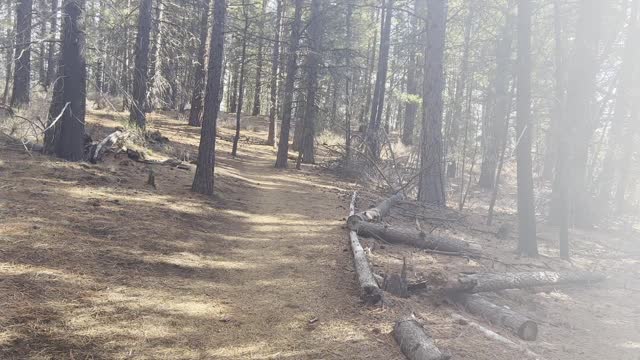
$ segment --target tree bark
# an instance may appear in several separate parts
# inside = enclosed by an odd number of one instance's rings
[[[57,67],[57,76],[59,80],[55,83],[53,97],[49,111],[49,129],[45,134],[45,151],[52,153],[59,157],[69,161],[82,161],[84,156],[85,134],[86,84],[86,66],[84,54],[85,48],[84,15],[84,0],[65,0],[63,7],[63,39],[61,51]]]
[[[13,73],[14,51],[14,46],[12,28],[13,26],[11,17],[12,9],[12,1],[8,0],[6,4],[7,8],[7,19],[6,34],[7,44],[5,55],[5,65],[6,63],[5,80],[2,101],[6,104],[8,99],[9,93],[9,89],[11,84],[11,80]]]
[[[210,41],[207,77],[207,83],[205,93],[203,123],[201,129],[201,133],[198,156],[198,163],[192,187],[192,191],[198,193],[208,195],[212,195],[214,190],[215,147],[217,119],[220,108],[222,67],[224,55],[224,33],[226,13],[226,0],[214,0],[214,7],[213,24],[210,34]]]
[[[376,80],[371,108],[369,124],[367,131],[367,144],[370,154],[374,159],[378,159],[380,155],[379,132],[384,108],[385,90],[388,68],[390,45],[390,41],[391,25],[393,17],[393,8],[394,0],[386,0],[386,5],[383,16],[384,20],[381,32],[380,51],[380,55],[378,59],[378,68],[376,76]]]
[[[47,11],[46,4],[44,0],[38,0],[38,7],[40,27],[40,35],[41,41],[39,45],[38,68],[38,83],[43,86],[44,86],[46,79],[45,59],[46,49],[44,40],[47,36]]]
[[[276,132],[278,101],[278,74],[279,70],[280,44],[282,9],[282,0],[276,0],[276,13],[275,36],[275,40],[273,46],[272,60],[270,84],[270,99],[269,122],[267,145],[271,146],[275,146],[275,136]]]
[[[148,75],[147,77],[149,55],[150,35],[152,16],[152,0],[140,0],[138,20],[138,31],[136,36],[135,57],[133,80],[133,87],[132,102],[130,110],[130,117],[129,122],[144,130],[146,125],[145,110],[145,103],[147,95]]]
[[[410,360],[445,360],[450,359],[450,355],[443,353],[438,349],[433,340],[427,333],[423,327],[415,320],[410,318],[397,321],[394,327],[393,334],[394,338],[400,347],[404,355]]]
[[[252,116],[256,116],[260,114],[261,110],[261,101],[260,97],[262,90],[262,78],[263,56],[264,29],[266,24],[262,23],[260,26],[258,44],[258,49],[256,69],[255,88],[253,106],[252,112]],[[266,12],[267,0],[262,0],[262,8],[261,17],[264,19]]]
[[[287,72],[284,90],[283,115],[278,148],[277,157],[275,165],[276,168],[287,168],[288,160],[289,138],[292,113],[293,103],[293,94],[296,74],[297,72],[297,53],[302,29],[302,8],[304,4],[304,0],[295,0],[294,20],[291,26],[291,35],[289,41],[288,51]]]
[[[538,329],[536,322],[526,317],[507,308],[498,306],[492,303],[481,296],[476,294],[458,294],[452,298],[457,303],[461,305],[470,313],[474,315],[487,320],[497,326],[505,327],[520,338],[527,341],[534,341],[537,339]]]
[[[209,14],[210,0],[203,0],[202,7],[202,11],[200,21],[200,34],[197,61],[194,68],[194,80],[195,82],[191,99],[191,105],[188,124],[192,126],[201,126],[202,122],[203,93],[206,81],[205,66],[204,61],[205,61]]]
[[[348,0],[346,18],[346,39],[348,53],[346,57],[346,67],[347,75],[345,81],[345,156],[344,156],[346,167],[348,167],[350,162],[351,154],[352,120],[352,93],[351,89],[353,82],[353,71],[351,62],[352,54],[352,35],[353,31],[352,26],[353,6],[354,8],[353,0]]]
[[[405,103],[405,109],[402,138],[402,143],[406,145],[413,145],[414,131],[418,105],[414,98],[410,98]],[[418,96],[416,72],[417,74],[417,52],[414,45],[410,49],[409,61],[407,69],[406,89],[407,95]],[[414,40],[417,42],[419,30],[418,23],[418,12],[420,0],[415,0],[413,9],[416,14],[412,16],[411,24]]]
[[[435,250],[445,252],[452,252],[464,254],[476,253],[479,249],[479,245],[473,245],[461,240],[447,238],[430,235],[416,229],[404,227],[394,227],[381,224],[359,221],[353,229],[360,235],[376,239],[380,239],[388,243],[397,244],[402,244],[417,247],[417,248]]]
[[[596,273],[580,271],[568,272],[542,272],[491,273],[482,273],[467,275],[460,275],[456,282],[447,285],[446,292],[453,294],[459,292],[471,293],[492,292],[509,289],[520,289],[552,285],[587,284],[604,281],[606,279],[603,275]]]
[[[420,150],[420,170],[418,192],[418,201],[442,207],[446,206],[446,201],[442,168],[443,158],[442,127],[443,105],[444,74],[443,65],[446,28],[447,6],[447,0],[427,0],[428,15],[427,20],[428,27],[427,32],[427,41],[424,84],[423,103],[423,121]]]
[[[496,64],[492,93],[495,97],[495,102],[492,104],[493,112],[486,116],[486,123],[483,129],[483,158],[479,180],[479,186],[485,189],[493,189],[496,185],[495,181],[499,158],[508,133],[508,128],[503,126],[504,120],[509,117],[510,104],[512,99],[509,90],[509,84],[512,71],[512,36],[513,32],[514,16],[510,4],[505,11],[505,24],[503,28],[502,35],[496,46]]]
[[[578,21],[575,38],[575,47],[569,69],[569,76],[566,103],[567,115],[561,126],[561,133],[564,140],[568,142],[564,162],[567,172],[565,176],[572,182],[570,188],[562,189],[563,181],[555,181],[554,193],[557,197],[560,192],[567,191],[569,204],[569,223],[579,226],[589,226],[592,222],[591,215],[591,202],[590,193],[587,188],[586,169],[590,141],[596,124],[593,114],[598,112],[594,110],[596,91],[596,82],[599,69],[599,57],[600,29],[603,11],[602,1],[594,0],[582,0],[578,6]]]
[[[531,31],[532,5],[531,0],[519,0],[518,7],[518,50],[517,73],[517,117],[516,126],[518,142],[516,151],[517,165],[517,197],[519,240],[518,253],[527,256],[538,256],[538,251],[536,233],[536,225],[534,201],[531,149],[533,125],[531,119],[531,79],[532,75],[531,54]]]
[[[236,125],[235,134],[233,138],[232,152],[231,153],[232,157],[236,157],[237,153],[238,144],[240,136],[241,115],[243,107],[244,101],[245,74],[246,64],[247,42],[248,31],[250,23],[249,20],[249,15],[247,11],[245,0],[242,0],[242,11],[244,15],[244,25],[242,37],[242,47],[240,61],[239,86],[238,101],[236,115]]]
[[[16,11],[16,24],[14,73],[13,88],[11,100],[11,106],[19,108],[28,105],[30,101],[31,54],[32,11],[32,0],[18,0]]]
[[[56,70],[55,61],[56,43],[55,41],[51,41],[48,46],[47,59],[47,71],[45,84],[45,88],[48,89],[55,79]],[[58,0],[52,0],[51,5],[51,13],[49,31],[51,35],[51,40],[57,40],[57,29]]]
[[[319,68],[321,60],[321,40],[322,32],[321,5],[319,0],[311,0],[311,9],[309,29],[309,52],[306,67],[307,73],[306,84],[307,88],[306,105],[301,142],[300,153],[301,162],[308,164],[315,164],[315,143],[315,131],[317,112],[316,99],[318,84]]]

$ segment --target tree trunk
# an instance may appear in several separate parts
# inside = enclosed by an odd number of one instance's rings
[[[58,64],[57,76],[60,80],[55,83],[53,97],[49,112],[49,129],[45,134],[45,151],[53,153],[58,157],[71,161],[81,161],[84,156],[85,134],[86,84],[86,67],[84,53],[85,49],[84,14],[84,0],[65,0],[63,7],[63,27],[62,46]]]
[[[442,128],[443,104],[444,74],[443,66],[447,9],[447,0],[427,0],[428,15],[427,20],[428,27],[426,36],[427,40],[425,68],[423,102],[423,121],[420,150],[420,169],[418,193],[418,201],[442,207],[446,206],[446,202],[442,167],[443,159]]]
[[[278,147],[277,157],[275,165],[276,168],[287,168],[288,159],[289,139],[291,121],[293,104],[293,94],[296,74],[297,72],[297,54],[302,28],[302,8],[304,4],[304,0],[295,0],[294,20],[291,26],[291,35],[289,41],[288,52],[288,56],[285,85],[284,88],[283,114],[282,123]]]
[[[346,19],[346,39],[348,53],[346,59],[346,67],[347,75],[345,81],[345,164],[348,168],[351,156],[352,118],[352,94],[351,89],[353,78],[353,70],[351,65],[352,49],[352,33],[353,31],[352,26],[353,6],[354,8],[353,0],[348,0]]]
[[[413,145],[415,122],[418,106],[418,105],[414,98],[418,96],[416,71],[417,69],[417,52],[415,46],[411,46],[410,50],[408,68],[407,68],[406,91],[408,95],[410,95],[409,99],[405,101],[405,109],[402,138],[402,143],[406,145]],[[415,0],[413,9],[416,14],[411,17],[411,28],[413,33],[414,41],[418,42],[419,27],[418,26],[418,12],[420,0]]]
[[[152,16],[152,0],[140,0],[138,23],[138,31],[136,36],[135,59],[133,77],[133,87],[132,102],[130,110],[130,117],[129,122],[144,130],[146,125],[145,110],[144,108],[147,95],[147,90],[148,78],[147,76],[149,55],[150,35]]]
[[[505,307],[501,307],[494,304],[479,295],[475,294],[470,295],[466,294],[458,294],[452,298],[457,303],[463,306],[469,313],[486,320],[497,326],[505,327],[522,339],[528,341],[534,341],[537,339],[538,327],[536,322],[520,314]]]
[[[486,118],[486,123],[483,130],[483,159],[479,181],[479,186],[485,189],[493,189],[496,185],[495,181],[499,158],[508,133],[508,128],[503,126],[504,120],[509,117],[510,104],[512,99],[509,90],[509,84],[512,71],[512,39],[514,18],[510,3],[505,12],[505,16],[506,20],[503,29],[502,35],[496,47],[496,65],[492,92],[495,97],[495,103],[492,104],[493,110]]]
[[[198,163],[192,187],[192,191],[198,193],[208,195],[212,195],[214,191],[215,150],[217,118],[220,109],[222,68],[224,53],[224,33],[226,13],[226,0],[214,0],[214,6],[213,25],[211,29],[207,77],[207,83],[205,93],[203,123],[201,129],[201,133],[198,156]]]
[[[393,332],[394,338],[399,345],[404,355],[410,360],[449,360],[451,356],[443,353],[438,349],[433,340],[416,320],[409,318],[397,321],[394,327]]]
[[[380,51],[380,55],[378,59],[378,68],[376,76],[376,80],[373,97],[371,105],[371,110],[369,124],[367,131],[367,144],[370,154],[374,159],[378,159],[380,155],[379,132],[384,108],[385,90],[387,75],[389,58],[391,25],[393,17],[393,8],[394,0],[386,0],[386,6],[383,15],[383,23],[381,31]]]
[[[315,138],[315,130],[317,113],[316,98],[318,83],[318,76],[321,59],[321,42],[322,30],[321,7],[320,0],[311,0],[311,9],[309,29],[309,52],[306,66],[307,70],[306,87],[307,85],[306,107],[302,135],[300,152],[302,163],[311,164],[315,163],[315,156],[314,152],[315,146],[314,142]]]
[[[250,23],[249,20],[249,15],[247,11],[245,0],[242,0],[242,11],[244,15],[244,27],[242,37],[242,47],[240,61],[239,88],[236,116],[236,125],[235,134],[233,138],[232,152],[231,153],[232,157],[236,157],[238,144],[240,136],[240,129],[241,117],[244,101],[245,72],[246,64],[247,42],[248,31]]]
[[[358,221],[353,229],[357,231],[358,235],[382,240],[388,243],[408,245],[422,249],[427,249],[445,252],[452,252],[464,254],[478,252],[479,246],[475,244],[471,244],[461,240],[447,238],[430,235],[416,229],[405,227],[395,227],[362,221]]]
[[[575,284],[587,284],[604,281],[606,277],[597,273],[576,271],[572,272],[540,272],[493,273],[480,273],[468,275],[460,275],[456,281],[447,285],[446,292],[453,294],[459,292],[471,293],[492,292],[510,289],[521,289],[544,286],[553,286]]]
[[[197,62],[196,62],[194,70],[194,80],[195,82],[191,99],[191,105],[188,124],[191,126],[201,126],[202,122],[203,93],[206,81],[205,66],[204,61],[205,61],[207,37],[210,0],[204,0],[202,6],[202,11],[200,21],[200,33]]]
[[[16,11],[16,20],[15,53],[13,89],[11,100],[11,106],[20,108],[29,104],[30,100],[31,53],[32,10],[32,0],[18,0]]]
[[[55,79],[56,71],[55,61],[56,43],[55,41],[51,41],[48,46],[47,61],[47,71],[45,84],[45,88],[48,89]],[[50,24],[49,29],[50,27],[51,40],[57,40],[57,28],[58,0],[52,0],[51,5]]]
[[[578,21],[575,38],[575,47],[569,69],[569,79],[567,87],[567,117],[563,122],[561,133],[564,139],[570,141],[567,145],[567,152],[564,161],[568,177],[571,181],[571,185],[568,190],[569,212],[569,223],[579,226],[591,226],[591,204],[590,193],[587,188],[586,167],[590,142],[597,120],[593,117],[596,94],[596,81],[599,68],[599,50],[600,28],[602,17],[602,1],[594,0],[582,0],[578,6]],[[563,190],[561,181],[556,181],[554,192],[556,196]]]
[[[531,0],[519,0],[518,7],[518,50],[517,73],[517,119],[516,126],[518,142],[516,153],[517,163],[517,197],[519,240],[518,253],[527,256],[538,256],[538,251],[536,233],[536,225],[534,201],[531,149],[533,125],[531,119],[531,79],[532,75],[531,54],[531,29],[532,5]]]
[[[469,1],[468,8],[468,12],[464,22],[464,37],[462,55],[459,73],[456,80],[454,97],[452,103],[446,115],[445,122],[445,141],[444,152],[446,157],[452,152],[452,148],[457,145],[459,136],[462,129],[463,106],[467,84],[469,68],[469,59],[471,47],[471,35],[473,30],[473,26],[472,22],[475,17],[475,4]]]
[[[280,49],[281,22],[282,16],[282,0],[276,0],[276,13],[275,36],[275,40],[273,45],[272,62],[270,84],[270,100],[269,123],[267,145],[271,146],[275,145],[275,136],[276,132],[278,101],[278,80]]]
[[[628,127],[629,117],[633,107],[632,90],[634,74],[637,70],[638,52],[637,47],[639,34],[638,23],[638,0],[632,0],[631,5],[631,11],[622,62],[619,72],[619,83],[617,87],[615,108],[609,138],[609,145],[604,159],[601,173],[598,179],[598,188],[597,209],[603,212],[609,208],[609,204],[616,180],[616,175],[620,176],[626,172],[629,164],[621,150],[627,139],[632,138]]]
[[[261,111],[261,101],[260,97],[262,90],[262,78],[263,56],[264,29],[266,24],[262,23],[260,26],[258,44],[258,49],[256,69],[255,88],[252,115],[255,116],[259,115]],[[266,13],[267,0],[262,0],[262,10],[261,17],[263,21]]]
[[[9,90],[11,83],[11,78],[13,74],[14,50],[14,44],[13,39],[11,15],[12,11],[12,1],[8,0],[6,4],[7,4],[7,12],[6,37],[7,41],[5,53],[5,62],[6,66],[5,77],[5,81],[3,93],[2,102],[6,104],[8,99],[9,94]]]
[[[38,83],[44,87],[46,80],[45,57],[46,51],[45,42],[44,40],[47,36],[47,10],[46,4],[44,0],[38,0],[38,7],[40,27],[40,36],[41,40],[39,45],[38,64]]]

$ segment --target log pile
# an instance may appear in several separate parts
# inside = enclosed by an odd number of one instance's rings
[[[606,280],[602,274],[582,271],[569,271],[557,272],[551,271],[460,274],[452,280],[445,274],[440,281],[430,280],[414,283],[409,282],[406,277],[406,263],[403,258],[403,271],[399,274],[389,274],[382,276],[371,272],[371,266],[357,236],[369,237],[388,244],[399,244],[427,250],[436,254],[454,255],[479,258],[484,258],[478,245],[458,239],[437,236],[426,233],[419,228],[394,226],[382,222],[391,212],[392,208],[403,200],[403,195],[397,194],[364,211],[355,212],[356,193],[352,198],[350,215],[347,221],[354,261],[363,299],[368,304],[377,303],[383,299],[383,291],[398,297],[407,297],[414,291],[435,295],[445,295],[451,304],[456,305],[470,314],[510,333],[517,338],[527,341],[535,341],[538,336],[538,324],[526,315],[505,307],[497,305],[479,294],[511,289],[522,289],[546,286],[560,286],[576,284],[589,284]],[[398,320],[394,326],[393,335],[400,348],[409,360],[434,360],[449,359],[450,355],[439,350],[433,339],[415,319],[411,317]],[[460,322],[475,328],[489,338],[521,352],[525,358],[541,359],[518,341],[511,340],[457,314],[452,313],[452,317]]]

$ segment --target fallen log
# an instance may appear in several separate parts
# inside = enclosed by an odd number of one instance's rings
[[[129,132],[117,130],[106,137],[100,142],[96,145],[95,150],[91,151],[90,162],[92,163],[96,163],[100,161],[105,152],[110,148],[116,146],[124,140],[129,136]]]
[[[416,229],[402,227],[395,227],[360,221],[356,226],[356,230],[359,235],[380,239],[388,243],[410,245],[418,248],[459,253],[475,253],[480,250],[480,246],[460,240],[447,238],[431,235]]]
[[[377,222],[381,221],[384,217],[388,215],[392,207],[404,198],[403,193],[398,193],[389,198],[386,199],[378,204],[374,207],[364,211],[357,213],[351,214],[347,220],[347,224],[350,229],[354,230],[359,222]]]
[[[457,321],[461,324],[469,326],[481,332],[485,336],[490,339],[501,343],[514,350],[518,351],[522,353],[528,358],[536,360],[543,360],[543,358],[530,350],[524,345],[516,343],[484,327],[479,324],[469,320],[459,314],[453,313],[451,315],[453,319]]]
[[[354,261],[355,268],[361,289],[361,299],[367,304],[373,305],[383,300],[383,294],[374,276],[365,252],[361,245],[357,235],[355,231],[350,231],[350,240]],[[358,193],[354,192],[351,204],[351,214],[355,213],[355,200]]]
[[[466,294],[463,293],[452,296],[452,300],[456,303],[461,305],[465,310],[474,315],[482,318],[497,326],[505,327],[523,340],[530,341],[534,341],[537,339],[538,329],[536,322],[522,315],[511,310],[494,304],[477,294]]]
[[[448,284],[446,291],[450,293],[461,292],[471,293],[490,292],[498,291],[508,289],[520,289],[540,286],[555,285],[582,284],[588,284],[603,281],[607,278],[603,274],[583,271],[567,272],[559,272],[541,271],[539,272],[492,273],[465,274],[458,277],[457,281]]]
[[[426,332],[422,326],[415,319],[407,318],[396,322],[393,331],[393,335],[401,350],[406,357],[410,360],[445,360],[450,359],[450,355],[442,352],[438,349],[433,340]]]

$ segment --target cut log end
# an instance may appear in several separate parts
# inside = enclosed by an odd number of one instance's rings
[[[534,341],[537,339],[538,333],[538,327],[536,322],[530,320],[523,323],[518,330],[518,336],[522,339],[526,341]]]
[[[350,230],[356,230],[358,226],[359,223],[364,220],[361,214],[353,214],[355,215],[350,215],[347,220],[347,225]]]

